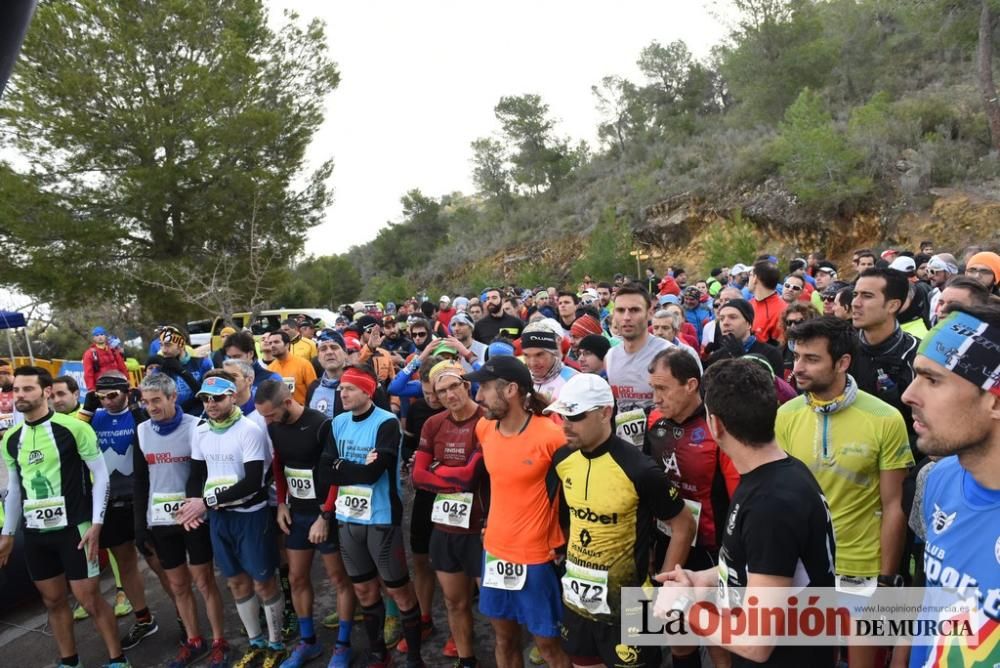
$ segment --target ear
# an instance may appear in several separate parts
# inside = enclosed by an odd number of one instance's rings
[[[845,354],[839,358],[835,364],[835,370],[838,372],[847,372],[851,365],[852,360],[852,356],[849,354]]]
[[[1000,394],[989,392],[986,394],[993,400],[988,404],[990,417],[993,421],[1000,421]]]
[[[697,393],[699,390],[699,380],[695,378],[691,378],[686,381],[685,386],[689,393]]]
[[[725,433],[725,428],[721,421],[714,415],[710,413],[707,413],[707,418],[706,422],[710,432],[717,444],[718,444]]]

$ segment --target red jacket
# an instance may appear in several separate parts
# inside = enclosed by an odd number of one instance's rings
[[[751,303],[754,311],[754,319],[752,331],[757,340],[763,343],[779,340],[780,330],[780,319],[782,314],[787,307],[787,303],[775,292],[763,300],[752,299]]]
[[[118,352],[108,347],[102,347],[92,344],[84,353],[82,361],[86,391],[93,391],[98,377],[104,372],[117,370],[128,376],[128,371],[123,356]]]
[[[457,311],[453,308],[443,310],[439,310],[437,317],[437,321],[442,324],[449,336],[450,334],[450,321]]]

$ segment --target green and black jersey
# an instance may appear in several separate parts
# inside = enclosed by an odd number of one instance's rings
[[[67,525],[74,526],[92,520],[93,488],[90,471],[85,462],[102,458],[95,433],[88,424],[74,417],[52,412],[37,422],[22,422],[7,431],[0,446],[4,462],[13,480],[20,482],[21,502],[26,513],[31,507],[48,508],[44,501],[61,499],[61,504],[49,504],[65,513],[65,520],[45,522],[46,528],[36,528],[26,525],[25,531],[50,531]]]

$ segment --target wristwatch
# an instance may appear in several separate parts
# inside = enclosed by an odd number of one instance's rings
[[[211,509],[215,508],[218,504],[217,498],[215,494],[211,494],[204,497],[204,501],[207,508]]]
[[[332,511],[324,510],[322,511],[321,511],[320,515],[323,520],[328,521],[332,518],[333,514]]]
[[[878,575],[877,582],[878,586],[887,587],[901,587],[905,584],[902,577],[899,573],[894,575]]]

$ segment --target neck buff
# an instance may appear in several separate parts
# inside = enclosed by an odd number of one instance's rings
[[[150,420],[151,427],[156,434],[166,436],[176,430],[183,420],[184,414],[178,405],[175,404],[175,413],[173,417],[161,422]]]
[[[218,421],[209,418],[208,422],[210,430],[216,433],[223,433],[234,424],[242,417],[242,411],[238,406],[234,406],[232,411],[229,416]]]
[[[838,412],[848,407],[853,404],[857,396],[857,384],[851,376],[847,374],[845,389],[843,393],[837,397],[829,401],[821,400],[815,397],[812,393],[806,392],[805,397],[806,403],[817,413],[830,415]]]
[[[340,383],[340,379],[333,379],[328,377],[325,372],[320,378],[320,383],[322,387],[332,389],[338,387]]]
[[[1000,396],[1000,327],[988,324],[965,312],[955,311],[933,328],[919,347],[918,353],[937,363],[983,390]]]
[[[539,378],[532,376],[532,378],[536,385],[541,385],[556,377],[561,371],[563,367],[562,361],[557,352],[553,351],[550,351],[554,360],[553,364],[549,371],[543,376]]]

